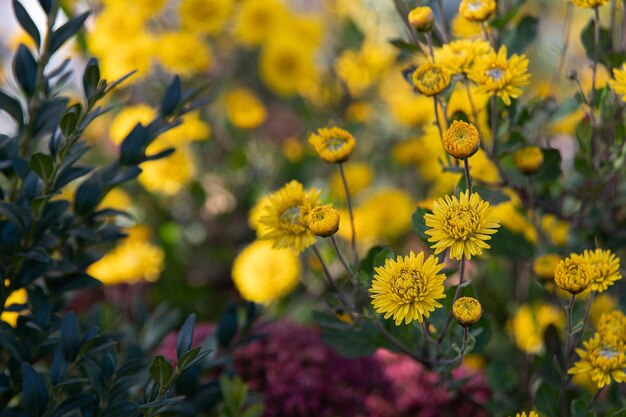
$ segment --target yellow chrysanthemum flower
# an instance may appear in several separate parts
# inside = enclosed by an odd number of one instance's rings
[[[557,286],[573,294],[578,294],[586,290],[593,280],[593,270],[582,255],[572,253],[569,257],[558,263],[555,271],[554,280]]]
[[[270,199],[268,195],[266,195],[259,198],[251,209],[248,214],[248,224],[250,228],[256,232],[257,239],[259,238],[269,231],[269,228],[263,224],[260,220],[264,215],[265,207],[270,203]]]
[[[291,137],[284,140],[282,144],[282,152],[285,157],[288,161],[292,163],[296,163],[300,162],[303,158],[304,152],[304,147],[299,139]]]
[[[602,340],[610,342],[617,342],[626,344],[626,317],[620,310],[614,310],[610,312],[603,314],[598,321],[597,326],[597,332]]]
[[[594,297],[591,307],[589,315],[590,320],[593,325],[597,327],[601,317],[606,313],[609,313],[615,310],[618,306],[618,301],[616,297],[612,295],[606,293],[602,293]]]
[[[591,283],[589,286],[588,291],[592,291],[601,292],[605,291],[618,280],[622,278],[620,271],[620,259],[609,250],[597,249],[593,251],[585,250],[583,256],[586,262],[591,266],[593,278]]]
[[[536,258],[533,264],[533,272],[539,277],[546,280],[553,280],[556,267],[563,259],[560,255],[551,253],[540,256]]]
[[[496,11],[496,0],[462,0],[462,1],[459,7],[459,14],[466,19],[475,22],[482,22],[490,18]]]
[[[297,252],[301,252],[315,242],[315,235],[307,228],[306,219],[309,211],[319,205],[319,197],[322,192],[315,189],[305,191],[302,184],[294,180],[269,196],[270,202],[264,208],[260,223],[267,227],[267,232],[260,238],[264,240],[272,240],[275,248],[290,248]]]
[[[428,32],[432,30],[434,26],[434,14],[431,8],[426,6],[421,6],[413,9],[409,12],[408,19],[410,24],[417,30],[421,32]]]
[[[467,38],[480,37],[483,33],[482,24],[478,22],[474,22],[465,18],[461,15],[457,15],[453,17],[451,24],[451,28],[453,36],[459,38]]]
[[[476,323],[481,318],[482,312],[482,308],[480,302],[476,298],[470,297],[459,297],[453,304],[452,309],[452,313],[454,317],[461,325],[466,327]]]
[[[235,88],[227,93],[224,100],[225,101],[226,113],[229,120],[236,127],[242,129],[253,129],[265,122],[267,115],[266,107],[263,104],[252,91],[246,88]]]
[[[194,34],[187,32],[173,32],[160,35],[157,41],[159,46],[156,52],[158,60],[167,71],[178,74],[182,76],[189,76],[209,69],[212,65],[213,61],[213,57],[211,52],[206,44]]]
[[[521,88],[529,83],[530,75],[527,70],[528,68],[528,59],[523,55],[514,54],[507,60],[507,50],[505,46],[501,46],[497,53],[495,51],[491,51],[482,56],[477,59],[473,69],[467,76],[478,84],[480,90],[490,95],[497,94],[507,106],[511,104],[511,99],[519,97],[522,93]]]
[[[426,62],[419,66],[412,74],[412,80],[415,87],[420,93],[428,97],[437,95],[447,88],[450,82],[450,76],[448,72],[441,64],[437,63]]]
[[[288,294],[298,285],[300,272],[300,265],[297,255],[289,249],[274,249],[271,242],[263,241],[255,241],[244,249],[235,259],[232,270],[232,278],[236,288],[244,299],[259,303],[267,304]]]
[[[266,41],[270,34],[280,27],[281,21],[285,19],[288,12],[283,3],[277,0],[244,0],[238,6],[238,12],[235,23],[234,30],[235,39],[246,45],[257,46]]]
[[[435,57],[436,61],[441,63],[450,74],[469,74],[473,69],[476,59],[493,50],[487,41],[481,40],[476,40],[462,39],[449,42],[445,44],[440,48],[435,51]]]
[[[4,307],[8,307],[15,304],[26,304],[28,301],[28,294],[24,287],[15,291],[11,292],[5,300]],[[0,320],[14,327],[16,326],[19,315],[24,313],[21,311],[3,311],[0,316]]]
[[[626,63],[619,68],[614,68],[613,73],[614,79],[609,80],[609,85],[612,90],[617,94],[621,95],[623,101],[626,101]]]
[[[538,413],[535,411],[530,411],[528,414],[524,411],[523,411],[519,413],[516,413],[516,417],[540,417]]]
[[[608,4],[608,0],[571,0],[572,4],[573,4],[578,7],[583,8],[594,8],[603,6],[607,4]]]
[[[577,374],[582,373],[590,375],[599,389],[613,382],[621,383],[626,381],[626,345],[622,342],[607,343],[602,339],[600,334],[596,333],[591,339],[583,342],[584,349],[576,349],[577,354],[579,355],[580,361],[576,362],[573,367],[568,370],[568,374]]]
[[[478,194],[473,192],[471,196],[467,190],[458,197],[448,195],[433,203],[433,213],[424,215],[426,226],[430,229],[424,232],[430,236],[431,248],[435,249],[435,255],[450,247],[450,259],[461,259],[464,255],[468,260],[473,256],[482,255],[484,249],[491,248],[485,241],[491,239],[491,235],[496,233],[499,226],[499,220],[492,215],[488,202],[482,200]]]
[[[169,196],[174,196],[184,187],[191,182],[195,175],[197,170],[197,165],[195,161],[194,154],[188,146],[177,146],[175,152],[164,158],[152,161],[147,161],[141,164],[142,171],[137,180],[149,191]],[[153,155],[175,145],[161,138],[159,138],[147,147],[147,155]]]
[[[423,251],[416,255],[411,251],[409,255],[404,257],[398,256],[396,260],[386,259],[384,267],[375,267],[375,275],[370,289],[372,304],[378,313],[385,313],[384,319],[393,317],[396,325],[400,325],[403,321],[407,324],[414,320],[422,322],[425,317],[429,317],[431,311],[443,306],[435,300],[445,298],[443,282],[446,278],[444,274],[439,274],[444,265],[439,263],[436,257],[432,255],[425,260]]]
[[[559,330],[563,329],[565,322],[565,318],[563,313],[560,309],[548,304],[541,304],[537,306],[522,305],[516,310],[514,315],[511,320],[507,323],[507,331],[513,338],[517,347],[522,350],[530,354],[538,354],[544,349],[543,338],[545,330],[551,325],[555,326]]]
[[[341,163],[347,161],[350,157],[356,145],[356,141],[351,133],[343,129],[335,127],[329,128],[319,128],[316,133],[311,134],[309,138],[309,142],[314,148],[321,159],[328,163]]]
[[[295,94],[301,91],[307,83],[314,79],[316,71],[313,59],[313,54],[314,50],[303,46],[299,40],[287,35],[278,35],[271,38],[264,47],[261,53],[259,65],[259,75],[266,86],[278,95],[287,96]]]
[[[544,159],[542,150],[536,146],[529,146],[516,150],[513,154],[513,159],[515,166],[522,174],[529,175],[536,173],[539,170],[543,163]]]
[[[379,80],[382,73],[393,60],[394,56],[393,50],[387,46],[382,44],[366,40],[358,51],[349,49],[343,52],[337,59],[335,63],[335,69],[338,76],[346,85],[352,96],[358,97],[362,95],[365,91]]]
[[[101,259],[89,266],[86,272],[106,285],[133,284],[144,281],[149,282],[155,282],[159,277],[164,267],[164,251],[158,246],[153,244],[148,240],[150,235],[141,229],[137,234],[134,229],[129,230],[129,236],[121,242]]]
[[[372,182],[373,174],[372,170],[369,164],[358,162],[351,162],[344,164],[344,172],[350,193],[354,196],[358,194],[369,186]],[[345,199],[345,192],[341,176],[338,170],[335,170],[329,182],[329,192],[332,197],[339,199]]]
[[[199,32],[209,34],[215,34],[220,32],[225,25],[233,9],[233,0],[182,0],[179,5],[178,10],[181,19],[181,23],[184,28],[191,32]]]
[[[340,213],[330,205],[325,205],[316,207],[309,211],[307,218],[307,225],[310,231],[317,236],[322,237],[328,237],[333,235],[338,231],[340,222]]]
[[[480,145],[480,139],[478,131],[474,125],[463,121],[455,120],[443,134],[443,139],[444,149],[452,156],[458,159],[467,159],[477,152]]]
[[[562,246],[566,245],[569,239],[570,223],[566,221],[558,219],[556,216],[549,214],[542,216],[541,223],[541,227],[544,232],[549,239],[551,243],[557,246]]]
[[[394,119],[403,126],[411,127],[418,126],[428,126],[433,121],[435,116],[433,111],[424,111],[425,108],[430,109],[433,105],[431,98],[421,95],[416,94],[410,88],[406,88],[406,80],[402,75],[402,67],[392,66],[385,73],[379,83],[378,92],[379,95],[389,109]]]

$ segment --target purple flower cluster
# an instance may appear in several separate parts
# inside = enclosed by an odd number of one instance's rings
[[[249,383],[252,389],[264,395],[265,409],[264,417],[330,417],[339,416],[362,417],[429,417],[453,415],[463,415],[480,416],[487,415],[474,404],[484,404],[490,395],[485,377],[479,373],[460,368],[453,373],[453,379],[467,379],[460,394],[449,392],[440,382],[440,377],[409,358],[380,349],[372,357],[349,359],[340,356],[322,342],[319,334],[316,330],[286,322],[278,322],[265,329],[270,335],[236,353],[235,362],[238,373]]]

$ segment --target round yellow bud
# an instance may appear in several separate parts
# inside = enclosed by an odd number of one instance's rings
[[[339,212],[330,205],[316,207],[309,211],[307,218],[307,224],[310,231],[317,236],[322,237],[328,237],[333,235],[338,231],[340,218]]]
[[[465,159],[470,157],[477,152],[480,144],[479,132],[473,124],[462,121],[455,120],[443,134],[443,141],[446,152],[452,156],[459,159]]]
[[[482,22],[490,18],[496,11],[496,0],[463,0],[460,5],[459,10],[459,14],[464,18],[473,22]]]
[[[536,146],[528,146],[517,150],[513,154],[513,158],[515,166],[522,174],[529,175],[536,173],[542,166],[544,159],[542,150]]]
[[[533,264],[533,271],[537,276],[546,280],[553,280],[554,276],[555,270],[559,262],[563,259],[560,255],[556,254],[546,254],[536,258]]]
[[[437,95],[447,88],[450,82],[450,75],[440,64],[427,62],[423,64],[414,71],[412,75],[412,80],[415,87],[421,94],[431,97]]]
[[[323,161],[330,163],[341,163],[347,161],[350,157],[355,147],[356,142],[353,136],[346,130],[336,127],[330,128],[322,128],[318,129],[317,133],[311,134],[309,138],[309,142]]]
[[[434,25],[434,16],[433,12],[431,8],[426,6],[417,7],[410,11],[408,18],[409,22],[417,31],[424,32],[429,32],[433,29]]]
[[[459,297],[454,303],[452,307],[452,313],[454,317],[462,326],[467,327],[476,323],[481,318],[482,312],[482,308],[480,302],[476,299],[472,297]]]
[[[556,267],[554,275],[554,279],[557,286],[573,294],[577,294],[585,291],[592,281],[594,276],[593,271],[589,264],[585,261],[584,257],[578,254],[571,254],[569,257],[559,262]]]

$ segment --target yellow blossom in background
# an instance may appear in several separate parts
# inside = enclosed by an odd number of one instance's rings
[[[620,259],[609,250],[596,249],[595,251],[585,250],[583,256],[587,264],[591,266],[593,279],[589,286],[588,291],[602,292],[607,290],[609,286],[611,286],[618,280],[622,278],[620,271]]]
[[[452,34],[456,37],[461,38],[465,38],[480,37],[483,33],[481,24],[476,22],[471,21],[460,15],[457,15],[452,19],[451,24]]]
[[[111,43],[118,48],[134,41],[134,36],[144,32],[143,23],[143,19],[132,13],[126,13],[110,8],[106,8],[94,18],[93,28],[87,35],[87,40],[89,48],[95,55],[100,56],[105,55],[110,52]]]
[[[187,144],[198,141],[204,141],[210,138],[211,134],[211,127],[204,121],[200,117],[198,112],[195,111],[185,114],[180,125],[161,134],[157,140],[162,141],[166,141],[174,146],[178,146]]]
[[[603,6],[607,4],[608,4],[609,0],[571,0],[572,4],[576,5],[577,7],[584,8],[594,8]]]
[[[356,141],[351,133],[343,129],[335,127],[329,128],[319,128],[316,133],[311,134],[309,138],[309,142],[314,148],[319,157],[327,163],[341,163],[347,161],[350,157],[356,145]]]
[[[282,146],[282,150],[283,154],[287,160],[293,163],[297,163],[301,161],[303,157],[304,153],[304,148],[300,140],[292,137],[284,140]]]
[[[538,413],[534,411],[530,411],[528,414],[524,411],[523,411],[519,413],[518,414],[517,412],[515,417],[540,417]]]
[[[567,244],[569,238],[570,224],[566,221],[560,220],[554,215],[549,214],[543,216],[541,220],[541,227],[543,231],[549,239],[552,244],[559,246],[563,246]]]
[[[626,102],[626,65],[623,65],[619,68],[614,68],[613,73],[614,79],[609,80],[609,84],[612,90],[617,94],[622,96],[622,100]]]
[[[378,43],[369,41],[365,41],[359,51],[351,50],[346,50],[338,57],[335,65],[335,69],[339,77],[346,85],[352,96],[360,96],[367,89],[373,85],[378,81],[382,73],[392,61],[394,57],[393,49]]]
[[[115,116],[109,130],[109,136],[114,144],[121,144],[125,137],[130,133],[137,123],[140,123],[145,126],[151,122],[156,116],[156,111],[150,106],[142,104],[131,106],[127,106]]]
[[[496,0],[462,0],[459,9],[459,14],[466,19],[475,22],[482,22],[490,18],[496,11]]]
[[[467,74],[472,71],[477,57],[480,57],[493,50],[489,43],[483,40],[476,40],[462,39],[446,43],[435,51],[435,60],[443,65],[450,74]]]
[[[150,35],[146,33],[131,34],[131,40],[126,40],[121,44],[116,44],[116,48],[111,48],[107,54],[103,55],[97,55],[100,59],[100,67],[102,78],[109,80],[116,80],[134,71],[133,79],[146,75],[150,70],[152,61],[155,51],[155,39]]]
[[[321,18],[315,15],[295,14],[290,14],[286,20],[281,23],[281,31],[288,34],[301,42],[308,48],[316,48],[323,44],[324,30],[324,24]]]
[[[330,205],[325,205],[316,207],[309,211],[306,221],[307,221],[307,225],[310,231],[317,236],[322,237],[328,237],[333,235],[338,231],[340,222],[340,213]]]
[[[372,183],[373,173],[369,164],[358,162],[351,162],[344,164],[344,172],[350,193],[353,197],[365,189]],[[330,195],[335,198],[345,200],[345,192],[340,173],[336,170],[330,179],[329,188]]]
[[[124,191],[120,188],[112,188],[105,196],[102,200],[98,207],[100,209],[112,209],[122,211],[127,211],[131,205],[132,201],[131,197]]]
[[[480,145],[480,137],[477,129],[473,124],[462,121],[455,120],[443,134],[443,142],[446,152],[457,159],[467,159],[477,152]]]
[[[600,334],[596,333],[591,339],[583,342],[584,349],[575,349],[580,359],[567,373],[574,374],[583,373],[589,375],[599,389],[614,382],[621,383],[626,381],[626,348],[624,342],[616,341],[612,343],[608,343],[602,339]]]
[[[594,276],[592,267],[586,262],[584,257],[578,254],[572,253],[569,257],[559,262],[555,270],[554,280],[557,286],[573,294],[577,294],[585,291],[592,281]]]
[[[552,253],[540,256],[536,258],[533,264],[533,272],[539,277],[546,280],[553,280],[556,267],[563,259],[560,255]]]
[[[539,354],[543,349],[543,335],[548,326],[553,325],[559,330],[563,329],[565,322],[565,318],[563,312],[559,309],[548,304],[541,304],[537,306],[522,305],[517,309],[513,317],[507,324],[507,330],[512,336],[518,348],[530,354]]]
[[[445,249],[450,248],[450,258],[455,259],[465,258],[470,260],[473,256],[482,255],[484,249],[491,248],[485,241],[491,239],[491,235],[496,233],[499,226],[499,220],[494,217],[489,207],[489,203],[482,200],[478,194],[473,192],[470,197],[469,190],[460,194],[460,198],[448,195],[433,203],[433,212],[424,215],[425,222],[428,229],[425,233],[430,236],[429,241],[436,254],[442,253]]]
[[[17,50],[17,49],[21,43],[30,50],[38,50],[37,46],[32,38],[28,33],[23,30],[19,30],[18,32],[11,36],[6,46],[11,50]],[[0,79],[4,78],[0,76]]]
[[[174,196],[182,189],[192,181],[197,171],[196,163],[192,151],[186,146],[176,147],[175,152],[164,158],[152,161],[147,161],[141,164],[142,173],[138,177],[139,182],[149,191],[169,196]],[[147,147],[147,155],[155,154],[168,148],[174,145],[167,142],[162,139],[158,139]]]
[[[246,45],[257,46],[262,44],[276,28],[279,28],[282,21],[287,16],[287,11],[283,3],[278,0],[244,0],[238,6],[238,11],[234,27],[234,35],[236,40]]]
[[[187,32],[173,32],[160,35],[157,40],[158,46],[156,51],[158,60],[167,71],[178,74],[182,76],[188,76],[208,70],[212,66],[213,60],[213,56],[207,45],[195,34]]]
[[[183,28],[193,33],[198,32],[214,35],[222,30],[231,14],[233,7],[234,0],[181,0],[178,10]]]
[[[441,64],[437,63],[426,62],[419,66],[413,73],[411,78],[416,89],[422,94],[429,97],[437,95],[447,88],[450,82],[450,75],[446,69]]]
[[[626,317],[620,310],[613,310],[613,311],[603,314],[598,321],[597,326],[597,332],[600,336],[601,339],[610,343],[626,343]]]
[[[439,273],[444,265],[438,262],[437,258],[432,255],[425,259],[424,251],[417,254],[412,252],[404,257],[398,256],[396,260],[386,259],[384,267],[375,267],[375,275],[370,289],[372,304],[378,313],[385,313],[384,319],[393,318],[397,326],[404,321],[406,325],[415,320],[421,323],[424,319],[429,317],[431,312],[443,306],[436,300],[445,298],[443,283],[446,277]]]
[[[405,126],[410,126],[429,125],[434,119],[433,103],[431,98],[421,95],[415,94],[411,89],[407,88],[407,82],[403,76],[399,67],[392,66],[385,74],[380,82],[378,93],[389,109],[394,119],[399,123]]]
[[[157,15],[165,7],[167,0],[134,0],[131,2],[124,0],[103,0],[103,3],[107,9],[114,10],[119,13],[127,13],[132,15],[141,22],[144,22],[148,19]]]
[[[481,318],[482,312],[482,308],[480,302],[476,299],[472,297],[459,297],[453,304],[452,309],[452,313],[454,317],[461,325],[466,327],[476,323]]]
[[[236,288],[244,299],[255,302],[266,304],[283,297],[290,293],[298,285],[300,272],[300,265],[297,255],[289,249],[274,249],[271,242],[258,240],[246,247],[235,259],[232,269],[232,278]]]
[[[515,166],[522,174],[530,175],[536,173],[542,166],[544,159],[542,150],[536,146],[528,146],[517,150],[513,154],[513,158]]]
[[[17,290],[10,293],[6,299],[4,303],[5,308],[15,304],[26,304],[28,301],[28,294],[25,288],[21,288]],[[14,328],[17,324],[18,316],[24,312],[22,311],[3,311],[0,316],[0,320],[8,324]],[[8,281],[7,283],[4,285],[8,285]]]
[[[346,110],[346,118],[349,122],[364,123],[368,122],[374,114],[374,109],[370,104],[365,101],[351,103]]]
[[[248,213],[248,224],[251,229],[255,231],[258,238],[264,234],[269,230],[260,220],[263,215],[266,206],[270,203],[270,199],[268,195],[260,197],[255,204]]]
[[[233,125],[241,129],[254,129],[266,121],[267,112],[265,107],[252,90],[245,88],[234,88],[226,94],[224,100],[226,108],[226,113],[229,120]]]
[[[304,47],[298,40],[286,34],[274,36],[270,39],[262,50],[259,65],[259,75],[266,86],[275,93],[282,96],[287,96],[295,94],[302,90],[316,75],[316,70],[313,59],[313,49]]]
[[[410,24],[417,30],[423,32],[428,32],[432,30],[434,26],[435,21],[434,14],[431,8],[426,6],[418,7],[413,9],[409,12],[408,19]]]
[[[321,192],[315,189],[305,190],[302,184],[293,180],[269,196],[270,203],[265,206],[259,221],[265,226],[267,231],[260,239],[271,240],[275,248],[291,248],[294,252],[298,253],[315,243],[315,237],[307,227],[306,220],[309,211],[319,205],[319,197]]]
[[[502,99],[507,106],[511,104],[511,100],[519,97],[522,93],[521,88],[529,83],[530,75],[527,70],[528,68],[528,59],[523,55],[514,54],[508,59],[506,46],[501,46],[497,53],[495,51],[491,51],[477,58],[473,69],[468,76],[472,80],[477,83],[480,89],[487,94],[495,94]]]
[[[141,230],[137,233],[133,233],[133,229],[131,229],[128,237],[117,244],[117,246],[98,261],[89,266],[87,273],[106,285],[133,284],[141,282],[155,282],[159,277],[164,265],[164,252],[159,246],[152,244],[149,240],[149,234]]]
[[[589,316],[591,323],[597,327],[599,321],[601,317],[604,313],[608,313],[614,310],[618,307],[618,302],[615,296],[606,293],[602,293],[595,296],[593,300],[590,311]]]
[[[525,212],[520,199],[518,195],[512,190],[506,188],[501,191],[510,198],[508,201],[501,202],[493,207],[492,213],[496,218],[500,219],[501,224],[515,234],[521,235],[529,242],[533,244],[537,243],[537,232],[534,226],[530,221],[527,214]],[[472,157],[472,166],[476,165],[477,156]],[[471,171],[474,171],[474,166]]]

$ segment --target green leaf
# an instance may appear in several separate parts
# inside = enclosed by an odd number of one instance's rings
[[[373,275],[375,267],[381,266],[385,264],[385,260],[391,258],[395,257],[395,252],[391,248],[387,247],[376,246],[371,248],[367,255],[363,260],[360,265],[360,270],[368,275]]]
[[[100,72],[98,60],[92,57],[88,62],[85,68],[83,75],[82,81],[84,94],[86,99],[92,104],[93,104],[95,100],[92,100],[92,96],[97,88],[100,81]]]
[[[508,46],[507,51],[509,54],[522,53],[526,47],[534,41],[537,35],[538,19],[532,16],[524,16],[513,31],[505,32],[503,43]]]
[[[236,307],[235,303],[231,301],[223,312],[218,322],[217,335],[217,339],[219,347],[224,347],[228,345],[236,335],[238,326],[237,314]]]
[[[162,100],[160,108],[160,115],[163,117],[167,117],[171,116],[179,105],[181,100],[182,93],[181,92],[181,82],[179,77],[175,76],[167,88]]]
[[[163,388],[167,388],[173,374],[173,369],[171,365],[163,356],[160,355],[155,357],[150,367],[149,372],[153,379],[159,386]]]
[[[594,20],[592,18],[581,33],[581,41],[585,49],[587,57],[592,60],[594,59],[596,51],[594,36]],[[603,28],[600,28],[600,41],[597,49],[599,62],[606,63],[604,51],[609,51],[613,50],[610,35],[607,29]]]
[[[41,153],[34,153],[31,157],[29,164],[30,168],[45,182],[49,179],[52,174],[54,168],[52,159],[48,155]]]
[[[428,229],[425,223],[424,215],[430,212],[422,208],[418,207],[413,214],[411,219],[412,221],[413,229],[422,241],[427,242],[429,237],[429,236],[424,233]]]
[[[535,396],[535,405],[541,416],[550,417],[558,417],[559,401],[560,398],[558,389],[553,387],[544,381],[540,385]]]
[[[510,197],[500,191],[496,189],[479,186],[478,185],[473,187],[473,191],[479,194],[483,200],[488,201],[492,205],[496,205],[510,200]]]
[[[514,234],[507,228],[501,225],[496,234],[492,235],[490,240],[486,241],[491,247],[488,252],[494,255],[499,255],[509,257],[515,260],[522,260],[531,258],[534,253],[534,248],[522,235]]]
[[[13,0],[13,6],[14,12],[18,21],[22,27],[30,36],[38,47],[38,49],[41,45],[41,40],[40,33],[36,25],[31,18],[26,10],[18,0]]]
[[[412,55],[421,53],[421,52],[420,48],[413,44],[407,42],[401,39],[396,38],[394,39],[389,40],[389,43],[401,51],[404,52],[408,53]]]
[[[13,73],[18,83],[27,96],[31,97],[34,93],[36,86],[36,80],[38,67],[37,63],[28,48],[22,44],[20,44],[13,60]]]
[[[17,122],[19,126],[22,126],[24,122],[23,111],[21,105],[18,100],[0,90],[0,109],[6,112]]]
[[[556,149],[543,149],[544,162],[534,178],[538,181],[554,182],[561,174],[561,157],[560,152]]]
[[[80,348],[81,342],[78,323],[75,312],[70,312],[65,314],[61,325],[61,349],[67,363],[71,363],[75,358]]]
[[[53,53],[57,51],[63,44],[77,33],[80,29],[87,18],[90,14],[90,12],[86,12],[82,14],[69,20],[64,24],[56,30],[52,32],[51,37],[50,52]]]
[[[61,131],[66,138],[73,134],[76,130],[77,124],[81,111],[81,105],[77,103],[66,110],[61,119],[60,123],[60,127]]]
[[[31,367],[31,365],[26,362],[22,362],[22,403],[29,417],[39,417],[45,414],[48,404],[48,394],[44,378]]]
[[[263,414],[264,408],[262,403],[255,403],[247,408],[242,415],[242,417],[259,417]]]
[[[182,326],[177,339],[176,349],[177,351],[177,358],[181,359],[181,356],[187,353],[191,348],[193,339],[196,316],[195,314],[190,314],[186,319]]]
[[[594,413],[590,410],[589,411],[587,407],[587,403],[583,398],[578,398],[572,402],[570,406],[571,410],[571,417],[593,417]]]

